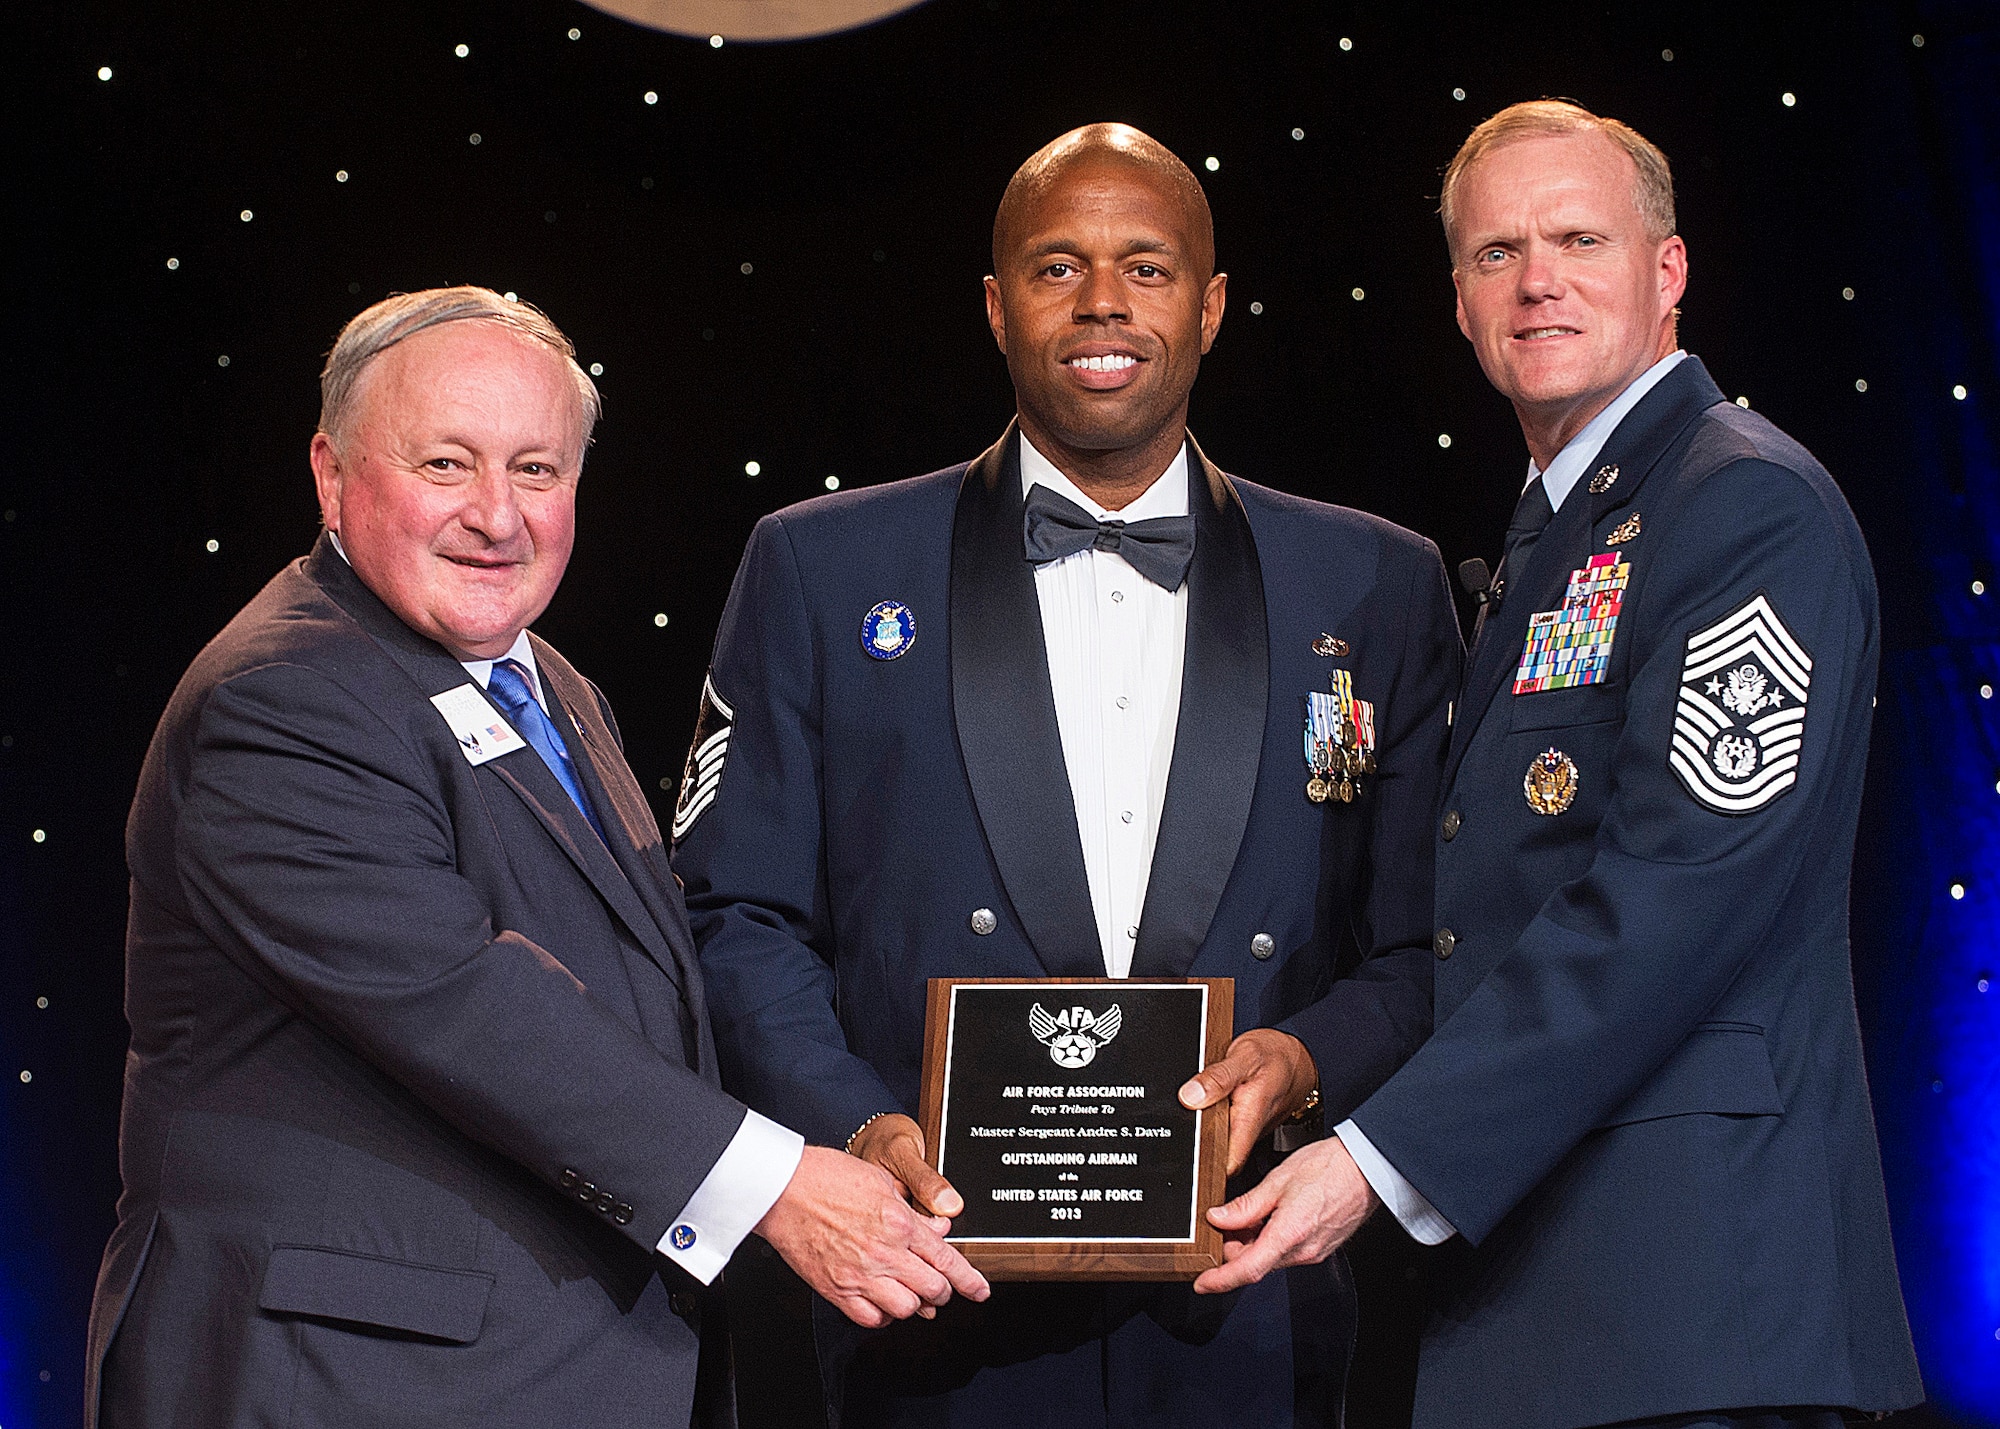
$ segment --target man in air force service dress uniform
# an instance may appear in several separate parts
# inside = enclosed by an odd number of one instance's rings
[[[1327,1141],[1304,1150],[1218,1220],[1236,1228],[1270,1220],[1251,1250],[1207,1278],[1216,1287],[1327,1251],[1382,1199],[1413,1236],[1442,1246],[1441,1294],[1422,1343],[1416,1429],[1565,1429],[1598,1424],[1838,1427],[1841,1411],[1893,1411],[1923,1398],[1897,1282],[1853,998],[1847,930],[1849,872],[1866,758],[1878,651],[1877,600],[1868,554],[1842,496],[1818,461],[1764,419],[1725,399],[1698,359],[1676,350],[1675,314],[1688,272],[1665,158],[1635,132],[1563,102],[1516,105],[1476,129],[1445,176],[1443,209],[1463,327],[1491,381],[1514,402],[1533,460],[1469,664],[1437,825],[1436,1035]]]
[[[124,1192],[92,1306],[86,1421],[115,1429],[155,1426],[687,1426],[703,1366],[703,1410],[727,1414],[727,1357],[703,1289],[754,1228],[805,1277],[869,1324],[982,1283],[875,1167],[812,1147],[721,1091],[692,936],[654,823],[601,693],[527,628],[553,596],[571,553],[576,487],[598,400],[561,333],[535,310],[462,287],[391,297],[350,322],[329,357],[313,462],[326,528],[310,555],[279,573],[196,659],[159,724],[131,811],[127,1014],[132,1027],[120,1143]]]
[[[675,869],[685,878],[729,1085],[766,1113],[893,1169],[920,1205],[954,1215],[959,1194],[924,1167],[917,1109],[927,979],[934,976],[1229,976],[1241,1038],[1182,1098],[1232,1102],[1232,1165],[1242,1166],[1262,1133],[1319,1100],[1344,1118],[1429,1031],[1429,821],[1460,657],[1457,629],[1435,548],[1384,521],[1251,485],[1218,472],[1186,435],[1187,393],[1224,310],[1206,202],[1191,172],[1153,141],[1123,126],[1093,126],[1056,140],[1017,173],[998,212],[988,314],[1017,389],[1019,422],[976,461],[915,480],[818,499],[767,518],[756,528],[726,609],[676,825]],[[833,1378],[849,1424],[1332,1424],[1351,1339],[1352,1289],[1333,1264],[1216,1303],[1178,1285],[1000,1285],[991,1300],[867,1339]],[[1365,775],[1313,769],[1304,749],[1314,711],[1324,726],[1358,714],[1374,763]]]

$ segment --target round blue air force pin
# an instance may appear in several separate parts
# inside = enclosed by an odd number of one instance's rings
[[[895,659],[906,653],[914,643],[917,631],[914,613],[909,607],[898,601],[885,601],[876,605],[865,615],[861,625],[861,642],[866,653],[873,658],[886,661]]]

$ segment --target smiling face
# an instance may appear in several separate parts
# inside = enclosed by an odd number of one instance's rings
[[[445,323],[409,337],[372,361],[360,376],[353,417],[339,445],[324,432],[314,436],[311,455],[322,513],[363,582],[410,627],[468,659],[502,656],[553,597],[571,553],[583,427],[578,391],[561,357],[546,345],[497,323],[467,319]]]
[[[995,274],[986,280],[987,315],[1016,389],[1022,427],[1038,448],[1089,490],[1088,470],[1116,468],[1118,454],[1132,454],[1143,485],[1170,461],[1184,434],[1189,392],[1222,318],[1226,277],[1211,274],[1213,255],[1205,208],[1157,168],[1106,149],[1059,161],[1060,168],[1003,212],[996,236]],[[1154,466],[1155,448],[1167,452]]]
[[[1679,237],[1652,238],[1635,200],[1636,169],[1631,158],[1600,132],[1513,139],[1478,160],[1463,176],[1456,197],[1454,271],[1458,320],[1491,383],[1513,402],[1536,461],[1544,469],[1562,445],[1646,369],[1675,348],[1673,311],[1686,285],[1686,250]]]

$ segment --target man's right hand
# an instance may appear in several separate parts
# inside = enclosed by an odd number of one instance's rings
[[[898,1181],[884,1170],[840,1151],[808,1146],[786,1189],[755,1229],[814,1290],[858,1324],[870,1329],[916,1314],[931,1318],[955,1291],[977,1302],[991,1295],[988,1284],[942,1236],[948,1222],[921,1214],[904,1201]]]
[[[849,1148],[852,1154],[885,1170],[899,1182],[914,1205],[933,1216],[948,1218],[960,1215],[965,1207],[962,1198],[944,1177],[928,1165],[922,1130],[912,1118],[900,1113],[889,1113],[872,1119],[853,1138]]]

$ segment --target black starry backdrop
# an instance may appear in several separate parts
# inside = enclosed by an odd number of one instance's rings
[[[571,335],[607,402],[581,488],[577,558],[539,629],[606,689],[663,824],[670,810],[715,623],[752,522],[785,504],[963,461],[999,435],[1012,398],[980,306],[992,210],[1013,167],[1057,132],[1100,118],[1136,123],[1184,157],[1211,195],[1230,309],[1194,394],[1193,431],[1225,470],[1299,494],[1365,507],[1434,537],[1448,562],[1495,554],[1526,463],[1518,428],[1457,334],[1435,200],[1440,170],[1471,125],[1514,99],[1563,94],[1635,124],[1674,160],[1692,272],[1681,335],[1725,386],[1807,443],[1843,482],[1882,572],[1888,677],[1901,650],[1930,673],[1879,729],[1856,951],[1886,1147],[1961,1136],[1937,1070],[1967,1038],[1998,1040],[1981,964],[1994,920],[1987,882],[2000,767],[1979,680],[2000,677],[1993,650],[1995,315],[2000,306],[1993,7],[1978,4],[1585,6],[1566,11],[1355,3],[938,0],[871,28],[795,45],[716,43],[647,31],[567,0],[178,6],[92,3],[11,5],[0,21],[6,92],[6,379],[0,489],[0,1073],[0,1426],[78,1422],[83,1320],[116,1193],[124,815],[151,728],[190,657],[318,528],[306,458],[322,358],[345,318],[392,291],[477,282],[539,304]],[[1906,1280],[1933,1391],[1967,1424],[2000,1421],[2000,1291],[1923,1278],[1965,1216],[2000,1256],[1995,1213],[1944,1209],[1946,1177],[1890,1167]],[[1357,1248],[1365,1320],[1350,1423],[1404,1423],[1423,1261],[1377,1225]],[[1901,961],[1936,937],[1969,962],[1949,991],[1910,993]],[[1965,1074],[1990,1119],[2000,1074],[1990,1053]],[[1992,1131],[1970,1155],[2000,1199]]]

